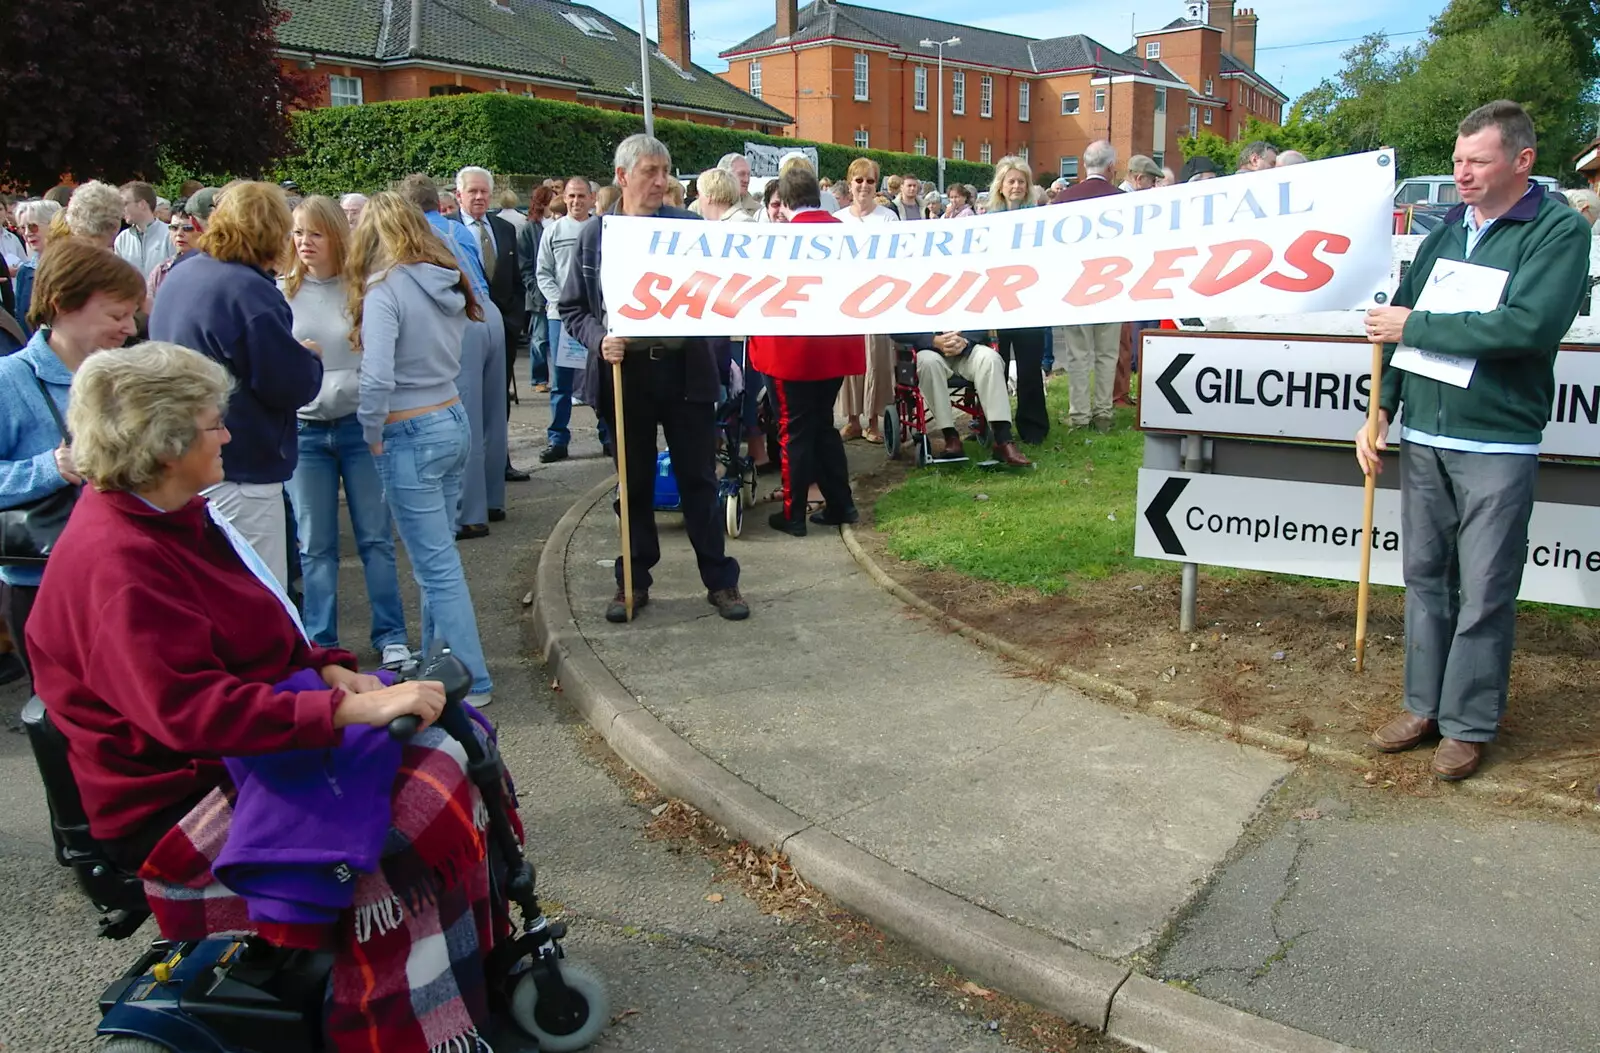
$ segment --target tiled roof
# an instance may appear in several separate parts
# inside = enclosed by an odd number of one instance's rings
[[[636,99],[640,90],[638,33],[593,7],[553,0],[509,0],[510,11],[491,0],[283,0],[290,17],[278,30],[280,47],[326,55],[392,62],[414,59],[496,71],[508,76],[562,81],[581,91],[623,99]],[[653,100],[659,105],[690,108],[779,124],[792,123],[793,118],[696,65],[681,71],[656,51],[652,51],[651,80]],[[603,32],[586,32],[566,16],[593,21]],[[414,17],[418,31],[415,49],[410,44]]]
[[[1286,95],[1268,81],[1256,70],[1246,65],[1226,51],[1221,51],[1220,56],[1220,73],[1224,75],[1231,74],[1246,74],[1264,85],[1271,91],[1283,98],[1288,99]]]
[[[1036,73],[1096,66],[1122,73],[1138,73],[1182,83],[1164,67],[1129,58],[1087,36],[1077,34],[1043,40],[898,12],[819,0],[799,8],[796,32],[784,44],[837,38],[896,48],[909,54],[937,58],[938,48],[921,46],[922,39],[942,40],[959,35],[961,44],[945,50],[945,59],[985,66]],[[779,45],[775,24],[721,53],[724,58]]]

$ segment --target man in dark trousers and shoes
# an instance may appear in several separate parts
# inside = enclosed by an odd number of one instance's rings
[[[748,340],[752,367],[773,380],[779,415],[780,464],[783,488],[783,508],[768,519],[773,528],[798,537],[807,534],[807,495],[813,481],[819,486],[826,507],[809,518],[819,525],[832,526],[859,521],[851,493],[843,441],[833,422],[833,408],[844,377],[865,374],[865,346],[860,335],[795,337],[755,336]],[[797,224],[837,224],[841,221],[821,207],[821,192],[816,173],[807,165],[792,165],[780,176],[777,193],[788,221]]]
[[[679,488],[685,529],[696,555],[708,600],[726,620],[746,619],[750,611],[739,591],[739,564],[725,553],[723,523],[717,500],[715,407],[720,393],[719,340],[704,338],[623,338],[607,334],[607,311],[600,284],[603,223],[596,221],[583,226],[558,306],[564,327],[589,350],[583,400],[615,429],[612,363],[622,363],[626,464],[618,467],[627,473],[635,610],[648,605],[652,569],[661,559],[653,507],[658,425],[664,433]],[[672,168],[668,150],[657,138],[637,133],[619,143],[615,156],[615,182],[623,194],[615,215],[700,221],[692,212],[662,204]],[[622,587],[623,565],[620,556],[615,569],[619,588],[605,615],[610,622],[624,622],[629,616]]]
[[[1518,103],[1498,100],[1473,111],[1458,126],[1453,173],[1461,201],[1422,243],[1390,306],[1368,311],[1365,325],[1369,341],[1386,345],[1376,442],[1364,429],[1357,437],[1357,459],[1365,473],[1379,472],[1390,419],[1403,407],[1400,456],[1405,624],[1404,712],[1373,734],[1375,748],[1396,753],[1441,736],[1431,767],[1442,780],[1464,780],[1477,770],[1506,708],[1513,649],[1517,598],[1526,559],[1540,444],[1555,393],[1554,368],[1557,352],[1587,290],[1591,232],[1585,219],[1529,180],[1536,147],[1533,123]],[[1464,263],[1505,273],[1499,302],[1459,314],[1416,310],[1420,292],[1447,270],[1462,270]],[[1458,385],[1387,365],[1399,344],[1455,357]]]

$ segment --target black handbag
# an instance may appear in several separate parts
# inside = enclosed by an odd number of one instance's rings
[[[80,488],[69,484],[41,498],[12,507],[0,509],[0,566],[44,566],[67,522],[78,497]],[[64,441],[69,441],[67,429],[58,409],[42,380],[35,374],[35,381]]]

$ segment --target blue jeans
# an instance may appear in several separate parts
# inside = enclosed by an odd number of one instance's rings
[[[530,312],[528,326],[529,331],[530,377],[533,384],[550,383],[550,359],[553,354],[553,345],[549,338],[549,325],[559,323],[547,319],[544,311]]]
[[[337,589],[340,550],[339,491],[342,480],[362,565],[372,617],[370,640],[374,649],[408,642],[399,587],[391,522],[377,468],[354,413],[333,421],[298,420],[298,465],[286,487],[294,512],[304,596],[303,621],[313,642],[324,647],[338,646]]]
[[[1044,373],[1051,373],[1054,367],[1055,357],[1053,343],[1053,330],[1045,329],[1045,335],[1044,350],[1042,360],[1042,365]]]
[[[547,440],[550,446],[565,447],[571,444],[570,422],[574,393],[580,385],[584,370],[554,365],[556,353],[565,332],[560,318],[549,318],[548,323],[548,341],[550,349],[550,391],[551,423],[547,430]],[[600,417],[597,422],[600,441],[604,445],[610,445],[610,430],[605,417]]]
[[[455,539],[455,509],[460,498],[470,442],[466,410],[458,403],[423,415],[386,425],[383,430],[384,453],[376,459],[386,498],[412,565],[413,573],[421,591],[422,634],[420,643],[425,654],[437,642],[450,646],[473,674],[472,693],[488,693],[492,688],[471,599]]]

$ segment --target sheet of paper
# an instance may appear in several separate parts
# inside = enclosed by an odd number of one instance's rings
[[[563,330],[562,336],[557,346],[555,358],[555,365],[562,368],[585,369],[587,364],[587,349],[578,341]]]
[[[1440,259],[1436,261],[1415,304],[1416,310],[1447,314],[1480,313],[1497,308],[1509,275],[1507,271],[1466,262]],[[1401,345],[1391,358],[1390,366],[1463,388],[1469,387],[1476,363],[1473,359]]]

